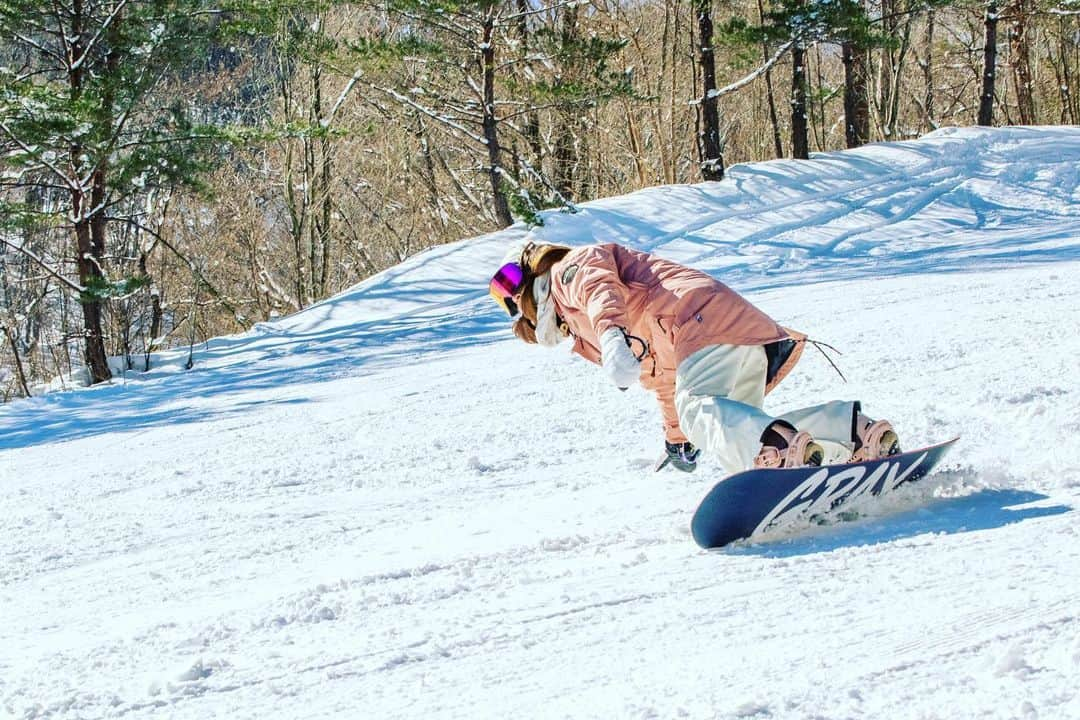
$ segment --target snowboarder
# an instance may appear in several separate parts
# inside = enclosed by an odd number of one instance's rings
[[[901,451],[891,423],[864,416],[858,402],[835,401],[774,416],[762,411],[764,397],[789,373],[801,355],[808,337],[783,327],[723,283],[702,272],[665,259],[616,244],[601,244],[575,248],[529,241],[512,248],[490,282],[490,295],[514,320],[513,333],[527,343],[552,346],[571,338],[574,352],[601,366],[620,390],[639,382],[657,395],[664,419],[666,462],[687,473],[695,469],[702,448],[714,454],[726,471],[733,474],[754,467],[796,467],[822,464],[827,446],[836,460],[853,462],[883,457]]]

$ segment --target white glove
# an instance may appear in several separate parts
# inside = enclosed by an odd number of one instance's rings
[[[625,389],[638,382],[640,373],[639,361],[630,349],[627,343],[625,334],[620,328],[610,328],[602,334],[600,338],[602,358],[602,365],[616,385],[621,389]]]

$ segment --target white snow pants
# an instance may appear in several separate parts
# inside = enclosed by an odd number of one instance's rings
[[[834,401],[773,416],[762,411],[766,383],[767,357],[762,346],[713,345],[701,349],[684,360],[677,368],[675,403],[682,431],[694,445],[713,455],[729,474],[749,469],[761,447],[761,435],[774,420],[781,419],[811,434],[826,450],[826,460],[846,459],[854,449],[852,438],[854,402]]]

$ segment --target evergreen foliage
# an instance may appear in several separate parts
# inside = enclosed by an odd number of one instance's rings
[[[50,215],[55,226],[69,229],[71,254],[77,258],[79,295],[84,309],[87,366],[94,381],[107,379],[110,373],[105,358],[102,315],[107,300],[145,283],[111,260],[109,246],[114,224],[138,223],[140,200],[182,188],[203,189],[201,179],[210,167],[223,136],[217,128],[193,121],[186,106],[156,93],[205,51],[222,27],[215,7],[202,0],[173,0],[52,3],[39,0],[0,0],[0,36],[10,38],[10,57],[15,61],[0,72],[0,139],[2,143],[0,197],[16,219]],[[121,280],[108,279],[113,272],[121,273]]]

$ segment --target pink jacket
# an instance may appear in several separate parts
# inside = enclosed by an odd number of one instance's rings
[[[688,356],[709,345],[765,345],[790,338],[797,343],[767,383],[766,393],[784,378],[797,362],[804,347],[805,336],[784,328],[727,286],[704,273],[661,258],[615,244],[576,247],[551,269],[551,296],[560,317],[566,322],[575,341],[574,352],[595,363],[601,364],[600,335],[613,326],[647,342],[647,354],[641,364],[640,384],[656,393],[663,413],[666,440],[675,443],[687,442],[680,428],[674,402],[676,368]],[[631,349],[636,353],[643,351],[635,341]]]

